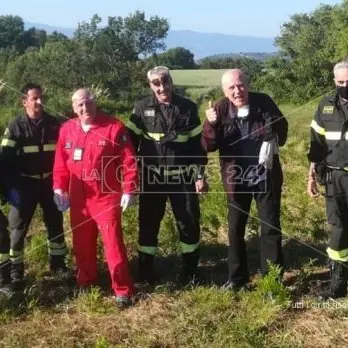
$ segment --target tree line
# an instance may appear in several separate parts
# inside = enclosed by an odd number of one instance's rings
[[[90,86],[106,109],[128,110],[136,99],[147,93],[146,70],[155,65],[165,65],[172,69],[219,69],[237,67],[243,69],[250,77],[253,89],[265,91],[270,94],[279,102],[287,102],[302,103],[333,89],[332,72],[333,65],[347,56],[348,48],[348,0],[342,2],[336,5],[321,5],[311,13],[294,14],[281,28],[280,35],[276,37],[275,42],[279,54],[265,60],[258,60],[246,57],[235,57],[207,58],[196,63],[192,52],[182,46],[166,50],[164,41],[168,33],[169,27],[168,20],[157,16],[146,18],[145,13],[138,11],[126,17],[108,17],[107,24],[101,27],[102,19],[96,14],[87,22],[79,23],[73,37],[69,38],[61,33],[55,32],[50,34],[35,28],[25,29],[23,19],[18,16],[0,16],[0,78],[12,88],[2,88],[0,96],[2,104],[10,105],[19,98],[12,89],[18,89],[29,80],[40,84],[45,87],[46,94],[52,106],[64,110],[69,108],[69,92],[81,86]]]

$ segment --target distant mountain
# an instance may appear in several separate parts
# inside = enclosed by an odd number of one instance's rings
[[[32,27],[34,27],[38,29],[42,29],[46,31],[47,33],[51,33],[55,31],[62,33],[67,36],[70,37],[72,37],[74,33],[75,29],[71,28],[68,28],[56,27],[44,24],[39,23],[25,22],[24,21],[25,28],[26,30]]]
[[[270,53],[278,51],[274,45],[274,38],[242,36],[216,33],[205,33],[188,30],[170,30],[165,41],[167,48],[183,47],[189,50],[193,53],[196,60],[209,56],[224,54],[254,52]],[[43,29],[49,33],[56,31],[60,32],[70,37],[71,37],[76,29],[70,28],[55,27],[38,23],[25,22],[26,29],[34,26],[39,29]]]
[[[268,53],[264,52],[242,52],[238,53],[220,54],[205,57],[201,59],[197,60],[198,65],[203,59],[208,59],[212,61],[214,61],[227,58],[239,58],[243,57],[257,60],[264,61],[279,54],[279,52],[272,52]]]
[[[237,53],[252,52],[265,52],[269,53],[278,51],[273,44],[275,39],[271,38],[254,37],[233,35],[214,33],[204,33],[187,30],[171,30],[168,34],[166,41],[167,48],[171,48],[181,46],[186,48],[195,54],[195,60],[212,55]]]

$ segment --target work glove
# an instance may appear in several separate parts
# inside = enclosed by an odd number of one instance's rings
[[[273,160],[273,156],[275,152],[275,149],[277,145],[276,141],[276,137],[268,141],[265,141],[262,143],[259,155],[259,164],[263,165],[266,169],[270,169],[272,168]]]
[[[14,187],[7,189],[5,196],[6,201],[11,205],[19,209],[21,201],[21,197],[20,193],[18,189]]]
[[[54,198],[53,198],[58,210],[62,212],[66,211],[69,207],[69,198],[68,193],[64,192],[60,189],[56,189],[55,191],[54,189]]]
[[[127,193],[124,193],[121,198],[120,206],[121,206],[123,212],[128,208],[133,205],[135,204],[136,199],[136,195]]]

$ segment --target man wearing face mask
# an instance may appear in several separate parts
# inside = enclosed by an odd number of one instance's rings
[[[235,291],[246,286],[249,279],[244,235],[252,198],[256,201],[261,227],[260,245],[261,251],[261,271],[264,276],[268,271],[268,261],[281,266],[283,262],[282,257],[280,215],[281,188],[283,179],[278,152],[278,146],[283,146],[287,139],[288,123],[272,99],[266,94],[250,92],[245,74],[240,69],[233,69],[224,73],[222,77],[222,87],[225,97],[214,106],[209,101],[209,106],[206,112],[206,119],[203,126],[202,145],[208,152],[219,151],[220,162],[223,184],[227,195],[229,231],[228,266],[229,272],[226,287]]]
[[[319,104],[311,124],[311,138],[308,158],[311,163],[308,176],[307,192],[312,197],[320,197],[318,183],[325,186],[325,191],[327,219],[332,228],[327,252],[330,262],[331,281],[329,290],[324,296],[335,298],[347,296],[348,264],[348,131],[348,61],[342,61],[335,65],[333,71],[336,88],[336,94],[322,99]]]
[[[196,279],[199,256],[200,228],[200,211],[198,194],[205,190],[204,173],[204,166],[207,161],[206,153],[200,145],[201,127],[196,104],[189,100],[174,93],[173,82],[168,68],[160,66],[150,70],[147,75],[152,95],[137,102],[127,125],[130,132],[140,160],[142,186],[139,201],[139,281],[144,281],[153,284],[155,279],[154,270],[154,260],[158,245],[158,235],[161,221],[165,212],[166,202],[169,197],[180,235],[180,242],[183,265],[180,277],[180,282],[189,282]]]

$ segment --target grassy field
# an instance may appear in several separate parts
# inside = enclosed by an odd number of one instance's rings
[[[207,69],[205,70],[172,70],[171,73],[173,77],[175,84],[179,86],[194,87],[215,87],[220,86],[221,77],[224,71],[228,69]]]
[[[285,275],[286,287],[278,284],[275,280],[277,273],[275,268],[267,278],[260,279],[258,272],[259,265],[258,242],[258,222],[255,206],[252,207],[247,230],[248,257],[252,276],[253,291],[234,294],[220,288],[226,279],[227,237],[227,215],[226,204],[219,177],[216,154],[210,156],[209,168],[211,192],[201,197],[202,219],[202,257],[200,268],[206,282],[199,286],[180,287],[175,281],[180,265],[179,248],[174,220],[169,208],[161,227],[160,250],[156,266],[162,281],[152,290],[140,288],[134,306],[122,312],[118,312],[112,301],[105,264],[100,262],[100,285],[87,292],[80,293],[72,286],[58,279],[53,279],[45,276],[47,265],[47,249],[39,210],[31,228],[25,255],[28,283],[24,296],[12,300],[0,299],[0,347],[147,347],[152,348],[201,347],[342,347],[348,344],[346,321],[348,314],[348,300],[320,302],[316,294],[326,285],[327,275],[326,258],[324,253],[327,236],[323,198],[313,201],[306,196],[307,152],[308,144],[309,126],[316,102],[299,107],[284,104],[281,108],[291,124],[289,139],[281,153],[284,175],[282,210],[283,243],[287,269]],[[133,273],[136,263],[137,209],[132,208],[124,214],[123,226]],[[71,237],[68,218],[65,218],[66,236],[71,246]],[[71,267],[74,260],[70,257]]]

